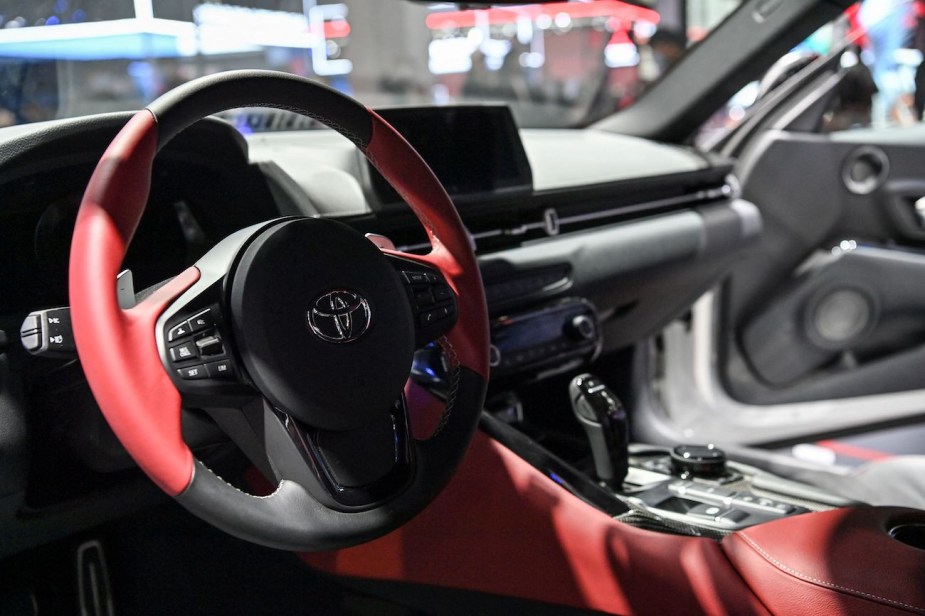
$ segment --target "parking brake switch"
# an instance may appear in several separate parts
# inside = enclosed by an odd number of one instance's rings
[[[574,414],[586,432],[589,441],[596,474],[598,479],[617,492],[622,491],[622,485],[628,471],[628,439],[629,433],[627,417],[622,405],[617,397],[600,379],[589,374],[583,374],[574,378],[569,385],[569,396]]]

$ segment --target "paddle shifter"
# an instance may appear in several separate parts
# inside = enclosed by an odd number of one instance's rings
[[[590,374],[583,374],[574,378],[569,385],[569,396],[574,414],[586,432],[590,443],[597,478],[616,491],[620,491],[628,470],[628,424],[626,414],[620,401],[608,387],[598,378]]]

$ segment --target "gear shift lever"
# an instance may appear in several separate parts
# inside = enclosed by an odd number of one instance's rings
[[[569,396],[574,414],[585,430],[589,440],[597,478],[616,491],[620,491],[628,469],[628,424],[626,414],[620,401],[601,380],[590,374],[583,374],[574,378],[569,385]]]

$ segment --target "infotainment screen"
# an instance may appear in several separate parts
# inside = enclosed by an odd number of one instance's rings
[[[379,109],[378,113],[395,127],[417,150],[433,170],[455,201],[481,200],[497,196],[527,193],[532,189],[532,176],[526,155],[510,109],[503,105],[474,105],[470,106],[402,107]],[[382,205],[400,203],[401,199],[376,170],[370,166],[372,188]]]

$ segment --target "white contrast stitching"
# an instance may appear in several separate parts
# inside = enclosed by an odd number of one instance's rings
[[[925,608],[915,606],[848,587],[841,586],[827,581],[818,579],[795,570],[785,565],[774,558],[758,545],[755,541],[745,534],[738,535],[743,539],[763,556],[767,560],[782,570],[798,578],[827,587],[843,591],[911,609],[920,613],[925,611]]]
[[[245,492],[224,479],[207,466],[197,459],[199,466],[227,486],[243,495],[247,497],[258,499],[268,499],[276,495],[281,490],[281,481],[273,492],[267,495],[261,496],[256,495]]]

